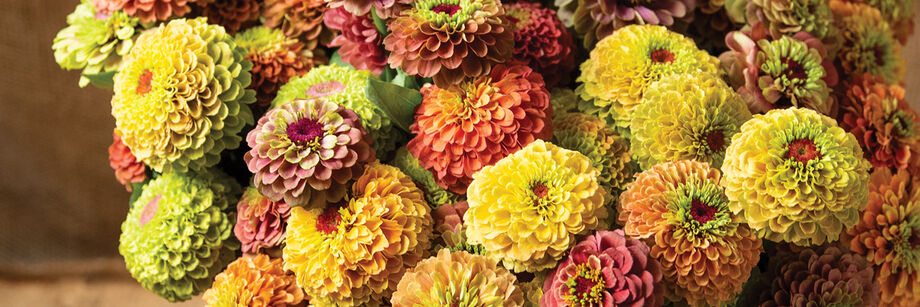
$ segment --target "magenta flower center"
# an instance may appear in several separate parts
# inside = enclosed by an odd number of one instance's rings
[[[301,118],[301,119],[287,127],[286,132],[289,139],[297,145],[304,146],[312,142],[318,141],[319,137],[324,135],[323,125],[312,119],[308,118]]]
[[[454,15],[460,10],[463,8],[459,5],[455,4],[439,4],[431,8],[431,11],[437,13],[444,13],[449,14],[447,15],[451,17]]]
[[[328,81],[319,83],[312,86],[305,91],[305,94],[309,97],[315,98],[333,95],[342,91],[346,88],[343,83],[336,81]]]
[[[139,218],[139,223],[142,228],[146,223],[147,223],[154,217],[156,212],[158,208],[158,204],[163,196],[158,194],[157,196],[150,200],[146,205]]]
[[[322,233],[328,235],[333,233],[338,230],[339,224],[341,221],[341,216],[338,210],[340,208],[337,206],[331,205],[326,208],[322,214],[317,217],[316,222],[316,229]]]
[[[702,201],[698,199],[693,199],[691,203],[690,213],[693,218],[697,222],[702,225],[714,219],[717,212],[717,209]]]
[[[787,145],[786,159],[793,159],[799,162],[804,163],[816,159],[820,159],[821,155],[813,141],[809,139],[796,139]]]
[[[151,91],[151,85],[153,74],[149,69],[146,69],[140,76],[138,80],[138,84],[136,88],[136,94],[143,95]]]
[[[594,269],[587,263],[583,263],[576,266],[576,275],[570,277],[566,283],[569,294],[563,298],[569,306],[595,306],[600,305],[603,301],[606,288],[606,282],[600,270]]]
[[[670,63],[674,62],[675,58],[673,53],[666,49],[658,49],[650,52],[650,58],[652,62],[657,63]]]
[[[722,151],[725,145],[725,136],[721,131],[717,130],[713,130],[705,135],[705,140],[709,148],[713,152],[718,152]]]
[[[786,69],[783,74],[790,79],[798,79],[803,80],[807,79],[807,73],[804,67],[798,62],[790,58],[784,59],[784,64],[786,64]]]

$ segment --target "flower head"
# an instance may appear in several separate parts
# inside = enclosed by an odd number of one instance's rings
[[[415,157],[404,147],[400,147],[397,151],[391,165],[398,167],[399,169],[413,180],[425,194],[426,201],[434,208],[442,205],[454,203],[460,199],[459,195],[450,192],[439,186],[436,181],[431,172],[423,168],[419,164],[419,160]]]
[[[264,0],[264,8],[262,12],[264,19],[263,24],[268,27],[281,29],[286,37],[298,38],[305,42],[305,48],[308,50],[313,50],[319,45],[325,45],[333,38],[333,32],[323,26],[323,15],[327,11],[328,7],[323,0]]]
[[[740,130],[740,126],[752,116],[747,107],[740,97],[718,75],[706,73],[689,73],[666,76],[646,89],[642,102],[634,111],[630,127],[632,132],[632,148],[642,169],[648,169],[661,162],[684,160],[695,160],[709,163],[715,167],[721,166],[727,146],[732,136]]]
[[[869,263],[876,267],[876,276],[881,286],[881,295],[880,306],[915,306],[920,304],[920,294],[915,286],[920,282],[920,182],[903,169],[894,174],[887,168],[876,168],[871,177],[869,187],[869,201],[857,225],[847,230],[850,250],[857,254],[865,256]]]
[[[889,22],[893,30],[895,38],[903,45],[906,43],[907,38],[913,34],[914,23],[913,20],[914,17],[913,0],[865,0],[864,2],[873,7],[879,10],[885,20]]]
[[[219,307],[228,306],[294,306],[301,305],[305,299],[303,290],[298,287],[292,274],[284,270],[282,259],[271,259],[266,255],[260,254],[253,256],[244,256],[234,261],[222,272],[216,276],[212,285],[202,296],[207,306]]]
[[[438,207],[431,212],[434,220],[434,228],[436,233],[440,234],[440,242],[434,246],[442,246],[452,251],[464,251],[472,254],[485,255],[486,252],[481,245],[469,243],[465,233],[466,228],[463,223],[463,219],[469,208],[467,200],[458,202],[445,204]]]
[[[410,127],[412,133],[417,135],[407,144],[408,151],[419,160],[419,164],[433,173],[436,180],[441,187],[458,194],[466,193],[467,187],[472,180],[472,175],[485,166],[493,164],[503,157],[538,139],[547,139],[552,133],[550,119],[552,115],[548,92],[544,87],[542,77],[528,67],[519,65],[509,66],[499,65],[489,75],[445,88],[430,86],[422,89],[423,100],[415,112],[415,121]]]
[[[858,222],[858,213],[866,204],[870,162],[866,161],[855,137],[837,126],[834,120],[809,109],[790,108],[773,110],[763,115],[757,115],[742,125],[740,133],[734,135],[728,148],[722,170],[725,177],[722,183],[726,190],[732,212],[741,215],[754,231],[768,240],[787,242],[803,246],[818,245],[837,240],[840,233]]]
[[[598,43],[596,48],[592,50],[590,58],[581,64],[581,74],[577,81],[581,83],[576,91],[584,100],[596,107],[607,111],[601,111],[601,117],[609,122],[614,121],[618,127],[624,128],[629,126],[633,110],[640,102],[645,89],[652,83],[667,75],[696,71],[718,73],[718,60],[705,52],[697,49],[693,41],[679,34],[672,32],[661,26],[641,25],[631,25],[620,29]]]
[[[261,14],[261,1],[257,0],[223,0],[217,1],[214,0],[210,1],[200,1],[196,10],[200,15],[208,18],[209,23],[220,25],[224,27],[230,32],[234,33],[238,31],[245,25],[257,21]]]
[[[236,182],[222,173],[205,173],[191,174],[165,173],[147,183],[141,194],[134,202],[122,226],[119,247],[119,252],[124,258],[128,271],[143,287],[172,302],[187,300],[208,288],[214,276],[236,257],[235,252],[239,247],[232,236],[233,222],[225,211],[235,201],[240,189]]]
[[[555,269],[549,273],[544,284],[541,306],[661,306],[663,302],[659,285],[662,276],[658,262],[649,256],[649,247],[640,240],[626,237],[623,230],[598,231],[577,244],[565,260]]]
[[[574,67],[574,45],[571,35],[556,16],[556,12],[537,3],[518,2],[503,5],[506,12],[506,18],[510,20],[514,31],[514,43],[513,58],[525,62],[528,66],[532,67],[543,76],[549,89],[556,84],[570,81],[569,76]]]
[[[488,75],[494,65],[505,62],[512,54],[514,40],[510,23],[504,16],[504,11],[500,2],[495,0],[419,0],[414,2],[412,8],[404,11],[394,19],[389,20],[388,26],[391,33],[383,39],[384,47],[390,52],[388,62],[391,67],[398,67],[410,75],[419,75],[423,77],[432,77],[437,85],[443,88],[460,83],[466,78],[473,78]]]
[[[842,69],[841,73],[845,75],[859,75],[866,73],[883,78],[886,83],[899,83],[904,77],[904,60],[900,55],[900,48],[887,21],[878,10],[867,5],[861,4],[839,3],[832,7],[835,15],[835,26],[841,29],[842,39],[842,45],[836,56],[836,61]]]
[[[351,14],[358,16],[370,16],[371,9],[375,9],[373,13],[382,18],[391,18],[396,16],[401,12],[411,7],[411,4],[415,1],[409,0],[328,0],[327,3],[330,8],[342,8]]]
[[[751,269],[758,263],[760,254],[763,249],[761,240],[741,221],[740,217],[729,210],[729,203],[720,184],[720,172],[704,162],[683,160],[659,164],[639,174],[634,182],[621,196],[619,206],[619,220],[625,223],[624,229],[627,235],[649,239],[652,256],[661,264],[669,296],[687,300],[691,306],[716,306],[729,301],[741,292],[743,284],[748,280]]]
[[[747,21],[750,25],[761,21],[768,31],[775,37],[779,37],[783,35],[793,35],[800,32],[807,32],[821,40],[829,40],[837,34],[833,25],[834,18],[826,0],[751,0],[747,5]]]
[[[553,118],[554,133],[552,142],[560,147],[582,153],[590,159],[594,168],[599,171],[598,182],[613,197],[607,198],[610,205],[614,204],[615,196],[625,189],[628,183],[632,181],[636,168],[632,159],[632,155],[628,141],[613,129],[607,126],[603,120],[597,117],[581,113],[567,113]]]
[[[856,136],[868,160],[876,167],[893,167],[899,169],[904,169],[908,167],[911,156],[911,147],[916,146],[920,140],[920,115],[911,109],[905,98],[905,89],[898,85],[890,85],[885,83],[879,78],[866,74],[855,78],[848,86],[845,96],[841,102],[841,109],[842,115],[841,126],[848,131]]]
[[[632,24],[671,26],[676,19],[692,16],[695,6],[695,1],[689,0],[630,0],[622,1],[577,0],[578,5],[574,11],[573,19],[575,31],[584,36],[584,45],[588,50],[595,43],[610,35],[616,30]]]
[[[575,237],[606,225],[607,210],[604,206],[606,193],[598,183],[598,173],[589,158],[577,152],[568,150],[537,140],[522,149],[475,173],[468,192],[469,209],[464,216],[467,236],[471,244],[482,244],[489,255],[502,260],[504,266],[517,272],[525,271],[534,272],[554,266],[575,242]]]
[[[247,136],[247,142],[251,150],[244,155],[249,171],[254,173],[253,183],[262,194],[274,201],[284,200],[289,206],[309,206],[317,209],[345,198],[348,182],[360,173],[365,163],[372,161],[374,153],[369,144],[369,139],[354,112],[333,102],[321,98],[305,100],[299,99],[271,110],[259,120],[258,124]]]
[[[807,248],[796,250],[781,245],[777,248],[778,252],[770,257],[769,269],[762,278],[768,283],[761,293],[760,306],[878,306],[879,284],[873,278],[873,267],[861,257],[836,247],[818,248]]]
[[[246,49],[246,59],[253,63],[251,88],[257,90],[257,105],[261,108],[267,108],[281,86],[287,83],[291,78],[303,75],[315,65],[312,52],[303,49],[303,45],[295,39],[286,37],[281,30],[260,26],[256,26],[236,35],[235,39],[238,45]]]
[[[280,246],[285,236],[286,221],[290,214],[290,207],[282,201],[274,202],[260,194],[256,188],[247,187],[237,205],[237,212],[236,223],[233,230],[236,237],[242,244],[242,252],[253,254],[259,253],[263,249],[271,249]]]
[[[379,75],[387,63],[387,58],[383,51],[382,44],[382,37],[377,30],[371,17],[367,15],[357,16],[350,13],[343,7],[329,9],[324,15],[324,23],[329,28],[341,32],[330,42],[329,47],[339,47],[337,51],[343,61],[360,70],[367,70]]]
[[[498,267],[495,261],[483,256],[471,254],[463,251],[452,252],[447,249],[441,249],[436,256],[420,261],[416,267],[409,269],[399,282],[391,301],[394,306],[522,306],[524,299],[521,289],[515,285],[516,277],[504,268]]]
[[[249,90],[251,62],[244,59],[245,53],[221,27],[207,24],[204,18],[190,20],[178,19],[145,32],[138,38],[135,47],[124,59],[121,69],[114,79],[114,96],[112,100],[112,113],[116,121],[116,131],[137,158],[158,172],[197,170],[216,165],[223,150],[237,148],[242,138],[238,135],[245,124],[252,124],[253,118],[248,105],[255,101],[255,91]]]
[[[413,267],[424,257],[429,245],[432,224],[429,207],[425,202],[422,193],[409,178],[394,167],[372,162],[354,183],[352,189],[354,197],[341,205],[331,204],[323,209],[293,208],[288,224],[288,231],[283,256],[286,269],[293,271],[297,278],[297,282],[313,300],[314,304],[335,304],[339,306],[360,306],[380,303],[397,289],[397,283],[409,267]]]
[[[146,171],[147,169],[145,165],[137,160],[130,150],[122,141],[118,134],[113,131],[113,144],[109,146],[108,150],[109,154],[109,164],[115,171],[115,177],[121,184],[125,186],[128,191],[132,191],[132,184],[142,182],[147,179]]]
[[[72,13],[67,16],[67,27],[58,32],[52,46],[56,62],[64,69],[83,69],[79,84],[82,88],[90,83],[90,79],[82,75],[88,75],[119,70],[123,58],[130,51],[138,34],[139,23],[138,19],[128,16],[122,11],[116,11],[106,15],[96,11],[86,0],[82,0]]]
[[[171,18],[184,16],[191,11],[190,4],[198,2],[205,3],[210,0],[89,0],[98,11],[103,14],[112,14],[119,10],[123,10],[128,16],[132,16],[137,18],[144,23],[150,23],[156,21],[165,21]]]

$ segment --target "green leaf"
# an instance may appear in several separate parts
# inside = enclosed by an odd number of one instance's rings
[[[141,182],[136,183],[132,183],[132,191],[133,191],[129,199],[129,208],[133,208],[135,202],[141,195],[145,186],[151,179],[147,179]]]
[[[118,71],[109,71],[107,72],[103,72],[92,74],[83,74],[82,76],[88,79],[92,85],[98,88],[110,90],[114,89],[114,76]]]
[[[400,69],[396,68],[396,75],[391,82],[395,84],[406,88],[418,90],[420,87],[415,77],[407,74]]]
[[[386,20],[385,20],[381,18],[376,14],[375,10],[371,10],[372,19],[377,30],[379,34],[383,37],[387,36],[389,33],[388,29],[386,25]]]
[[[330,64],[334,64],[352,69],[354,69],[355,68],[351,65],[342,61],[340,54],[336,51],[332,55],[329,62]]]
[[[397,127],[409,133],[409,127],[414,120],[414,113],[415,107],[421,103],[422,97],[419,91],[394,84],[378,80],[375,78],[369,78],[366,89],[366,93],[369,100],[373,103],[389,117]]]

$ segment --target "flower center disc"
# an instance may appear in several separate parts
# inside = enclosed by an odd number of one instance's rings
[[[569,287],[569,294],[565,299],[569,306],[594,306],[603,302],[603,296],[602,292],[605,288],[605,279],[599,270],[592,269],[587,262],[578,265],[576,269],[577,275],[570,277],[567,283]]]
[[[152,90],[151,85],[153,74],[148,68],[140,75],[136,89],[136,94],[140,95],[144,95]]]
[[[673,53],[668,50],[664,49],[658,49],[651,52],[649,56],[653,63],[670,63],[674,62],[675,58]]]
[[[808,139],[798,139],[791,142],[787,145],[787,149],[786,158],[795,160],[802,163],[807,163],[807,162],[815,159],[819,159],[821,155],[818,151],[816,146],[812,140]]]
[[[705,135],[705,140],[711,152],[719,152],[723,150],[725,145],[725,137],[723,133],[719,130],[715,130],[710,132]]]
[[[806,71],[802,65],[798,62],[790,58],[786,58],[783,63],[786,64],[786,69],[783,74],[787,76],[790,80],[793,79],[798,79],[803,80],[807,79],[807,75]]]
[[[535,196],[539,198],[542,198],[546,197],[549,191],[548,187],[545,184],[541,183],[537,183],[537,184],[531,187],[531,189]]]
[[[150,200],[144,208],[139,218],[139,223],[141,227],[142,227],[151,220],[154,216],[158,208],[158,203],[163,196],[158,194],[157,196]]]
[[[341,220],[341,216],[338,210],[339,206],[331,205],[326,207],[323,213],[317,217],[316,222],[316,229],[322,233],[328,235],[334,233],[338,228],[339,224]]]
[[[286,134],[291,141],[298,145],[304,146],[309,143],[316,140],[324,134],[323,125],[312,119],[308,118],[303,118],[290,125],[286,129]]]
[[[462,9],[463,8],[459,5],[455,4],[439,4],[431,8],[431,11],[437,13],[445,13],[449,15],[447,16],[453,17],[458,11]]]
[[[343,91],[345,87],[343,83],[336,81],[327,81],[320,83],[316,84],[307,89],[305,93],[306,93],[307,97],[311,97],[315,98],[333,95]]]
[[[694,220],[702,225],[714,219],[717,209],[704,202],[698,199],[692,199],[690,213]]]

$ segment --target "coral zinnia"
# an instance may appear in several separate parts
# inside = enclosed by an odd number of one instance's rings
[[[456,201],[460,198],[457,194],[452,193],[440,187],[431,173],[419,165],[419,160],[415,157],[404,147],[400,147],[397,151],[391,165],[398,167],[404,173],[410,177],[425,193],[425,197],[429,204],[434,208],[446,204],[452,203]]]
[[[586,0],[577,0],[578,4],[573,15],[575,31],[584,37],[584,45],[587,50],[597,42],[608,36],[618,29],[631,24],[672,26],[675,18],[682,18],[690,16],[695,8],[695,0],[640,0],[618,1]]]
[[[299,98],[320,98],[340,104],[358,114],[364,127],[373,141],[371,145],[375,150],[379,158],[383,158],[396,149],[396,144],[403,141],[405,136],[395,127],[388,114],[369,100],[366,93],[368,78],[374,78],[369,71],[353,70],[346,67],[333,64],[315,67],[303,76],[293,78],[279,89],[276,97],[272,103],[274,108]]]
[[[904,60],[901,56],[900,46],[896,41],[888,23],[877,9],[864,4],[852,3],[836,3],[832,6],[835,17],[835,24],[842,32],[842,45],[836,57],[836,61],[840,66],[844,75],[859,75],[866,73],[882,78],[888,83],[898,83],[902,80],[904,73]]]
[[[517,272],[533,272],[556,266],[557,262],[575,242],[575,236],[606,226],[607,210],[604,206],[606,193],[598,183],[599,172],[592,165],[592,160],[580,153],[564,149],[538,139],[522,149],[475,173],[468,192],[469,209],[464,216],[467,236],[471,244],[482,244],[489,255],[502,260],[504,266]]]
[[[128,54],[132,47],[139,27],[138,19],[128,16],[122,11],[116,11],[107,15],[98,13],[86,0],[82,0],[72,13],[67,16],[67,27],[58,32],[52,46],[56,62],[63,68],[68,70],[82,69],[82,75],[88,75],[118,70],[122,61],[122,57]],[[81,75],[79,82],[80,87],[84,87],[90,83],[90,79]]]
[[[356,16],[339,7],[328,10],[324,15],[324,22],[327,27],[341,32],[330,42],[329,47],[340,47],[337,51],[343,61],[360,70],[368,70],[378,75],[382,72],[387,62],[387,58],[383,51],[381,44],[382,38],[375,26],[371,17],[367,15]]]
[[[257,0],[221,0],[219,1],[204,1],[198,5],[200,11],[200,15],[208,18],[209,23],[220,25],[224,27],[230,32],[234,33],[240,30],[245,24],[258,20],[261,10],[261,1]]]
[[[243,58],[245,53],[221,27],[207,24],[204,18],[190,20],[178,19],[145,32],[138,38],[135,47],[125,58],[120,71],[114,78],[114,96],[112,100],[112,113],[116,121],[116,131],[138,159],[159,172],[197,170],[216,165],[223,150],[237,148],[242,138],[237,135],[245,125],[254,122],[248,104],[255,101],[255,91],[249,89],[251,63]]]
[[[636,168],[632,159],[632,155],[628,141],[611,128],[601,119],[590,115],[579,113],[567,113],[553,118],[554,133],[552,142],[560,147],[579,152],[591,159],[593,167],[599,172],[598,178],[599,184],[607,190],[610,196],[608,203],[613,204],[614,199],[621,191],[625,190],[628,183],[632,181]]]
[[[298,38],[304,41],[307,50],[313,50],[319,45],[326,45],[332,38],[334,33],[323,26],[323,15],[328,8],[323,0],[265,0],[262,15],[265,18],[263,24],[268,27],[281,29],[287,37]]]
[[[743,284],[748,280],[751,269],[758,263],[760,254],[763,249],[761,240],[741,221],[740,217],[729,210],[729,203],[719,182],[720,172],[704,162],[682,160],[659,164],[639,174],[634,182],[621,196],[619,206],[619,220],[626,223],[624,229],[627,235],[649,239],[651,246],[651,255],[661,263],[669,296],[684,299],[692,306],[717,306],[734,298],[742,289]]]
[[[796,250],[780,245],[776,255],[771,255],[768,270],[762,278],[768,283],[761,294],[760,306],[864,306],[871,307],[878,306],[879,284],[873,278],[873,268],[861,257],[836,247]]]
[[[391,301],[394,307],[411,306],[522,306],[524,299],[523,293],[520,288],[515,285],[516,277],[504,268],[498,267],[496,262],[483,256],[470,254],[464,251],[452,252],[447,249],[441,249],[436,256],[420,261],[416,267],[408,270],[399,282]]]
[[[337,202],[345,197],[348,182],[360,173],[364,164],[374,159],[374,153],[369,144],[369,138],[360,123],[357,115],[352,111],[333,102],[321,98],[305,100],[299,99],[271,110],[259,120],[258,124],[247,136],[247,143],[251,149],[244,157],[249,169],[254,175],[253,182],[262,194],[274,201],[283,199],[289,206],[308,206],[319,209],[330,203]]]
[[[581,64],[581,74],[577,80],[581,83],[576,91],[583,99],[601,110],[600,117],[622,128],[628,127],[634,108],[640,103],[643,93],[648,86],[666,75],[697,71],[718,73],[719,67],[718,60],[705,52],[697,49],[693,41],[679,34],[672,32],[661,26],[641,25],[631,25],[620,29],[598,43],[591,53],[590,58]]]
[[[408,74],[433,78],[436,85],[443,88],[459,83],[466,78],[488,75],[493,65],[505,62],[512,54],[514,41],[512,27],[504,15],[504,11],[500,2],[496,0],[419,0],[414,2],[413,7],[404,11],[397,17],[388,21],[388,27],[391,32],[383,41],[386,49],[391,52],[388,59],[389,65],[394,68],[399,67]]]
[[[661,162],[683,160],[694,160],[706,162],[717,168],[721,166],[728,143],[744,122],[751,118],[751,114],[739,95],[734,92],[718,75],[707,73],[689,73],[676,75],[666,76],[646,89],[642,102],[634,111],[630,127],[632,132],[632,148],[642,169],[648,169]]]
[[[283,263],[281,259],[270,259],[267,255],[261,254],[254,256],[244,256],[234,261],[222,272],[216,276],[211,288],[204,293],[203,298],[207,306],[219,307],[240,306],[264,307],[271,306],[299,306],[304,304],[304,293],[296,284],[294,276],[283,269]]]
[[[324,209],[308,210],[300,207],[292,209],[284,253],[285,268],[293,271],[297,277],[297,282],[313,299],[312,303],[320,305],[356,306],[378,304],[397,289],[397,283],[409,267],[414,267],[423,257],[429,246],[432,223],[428,207],[421,192],[410,179],[394,167],[372,162],[353,185],[354,197],[341,206],[331,204]]]
[[[287,83],[291,78],[303,75],[314,66],[314,60],[312,52],[303,49],[303,45],[295,39],[286,37],[281,30],[260,26],[256,26],[236,35],[235,39],[238,45],[246,49],[246,59],[253,63],[252,71],[252,83],[250,87],[257,91],[257,105],[261,108],[267,108],[270,104],[280,86]]]
[[[911,108],[904,98],[905,90],[901,86],[885,84],[882,79],[866,75],[855,77],[849,86],[841,104],[842,117],[841,126],[856,136],[868,160],[876,167],[893,167],[899,169],[907,169],[911,156],[911,147],[916,145],[920,136],[920,116]]]
[[[514,43],[513,58],[524,62],[544,76],[547,88],[553,87],[553,85],[570,81],[569,76],[574,67],[574,45],[571,35],[556,16],[555,11],[544,7],[538,3],[516,2],[518,3],[505,4],[506,18],[510,20],[514,30]]]
[[[544,284],[541,305],[550,307],[565,306],[661,306],[663,302],[660,289],[657,285],[662,277],[658,262],[653,258],[649,258],[649,247],[640,240],[627,238],[622,229],[611,231],[599,231],[589,236],[575,246],[567,258],[555,269],[549,273]]]
[[[415,112],[415,121],[410,128],[415,137],[408,142],[407,148],[419,161],[421,166],[433,172],[438,184],[452,192],[464,195],[467,186],[472,180],[472,175],[485,166],[493,164],[503,157],[538,139],[545,139],[552,135],[551,122],[552,112],[549,101],[549,94],[546,90],[541,76],[528,67],[519,65],[511,66],[499,65],[487,76],[445,88],[430,86],[422,89],[423,100]]]
[[[833,97],[830,95],[832,87],[837,84],[837,73],[823,43],[806,32],[800,32],[792,36],[782,36],[777,39],[771,39],[762,23],[757,22],[748,30],[731,32],[725,37],[726,44],[731,50],[725,52],[719,57],[723,66],[729,73],[729,80],[747,104],[751,112],[762,113],[771,109],[792,106],[813,108],[823,114],[831,114],[834,107]]]
[[[790,108],[772,110],[764,115],[757,115],[742,125],[740,133],[734,135],[727,151],[722,170],[725,177],[722,183],[730,200],[730,208],[734,214],[742,213],[744,220],[760,235],[769,240],[787,242],[802,246],[817,245],[837,240],[840,232],[858,223],[858,212],[865,206],[867,197],[868,172],[872,165],[865,159],[856,138],[839,127],[834,120],[809,109]]]
[[[833,25],[834,17],[828,5],[828,0],[750,0],[747,4],[746,12],[747,24],[762,22],[768,32],[775,37],[779,37],[783,35],[793,35],[800,32],[807,32],[823,41],[834,41],[833,37],[837,34]],[[743,3],[746,1],[738,1]]]
[[[148,23],[158,21],[164,21],[174,17],[181,17],[187,14],[192,10],[188,5],[197,2],[202,3],[211,2],[215,0],[90,0],[99,12],[103,14],[112,14],[119,10],[123,10],[127,15],[139,18],[141,22]]]
[[[110,167],[115,171],[115,177],[129,192],[132,191],[132,184],[142,182],[147,179],[146,172],[146,166],[142,163],[137,161],[135,157],[127,146],[122,141],[118,134],[113,131],[113,144],[109,146],[108,150]]]
[[[290,207],[282,201],[276,202],[270,200],[262,195],[254,187],[247,187],[237,205],[237,216],[234,228],[234,235],[242,244],[242,252],[247,253],[257,254],[263,249],[269,249],[280,246],[285,236],[286,220],[290,215]]]
[[[192,174],[165,173],[146,184],[141,194],[133,204],[121,228],[119,252],[124,258],[128,271],[143,287],[172,302],[187,300],[208,288],[214,276],[236,257],[235,250],[239,248],[232,236],[233,222],[225,212],[231,203],[236,202],[240,188],[235,181],[223,174],[217,172]]]
[[[920,283],[920,183],[903,169],[893,175],[889,168],[877,168],[872,174],[869,186],[869,202],[857,226],[847,230],[847,234],[850,238],[849,247],[855,253],[866,256],[868,261],[876,267],[877,277],[881,285],[881,306],[917,306],[920,302],[920,293],[917,288]]]

